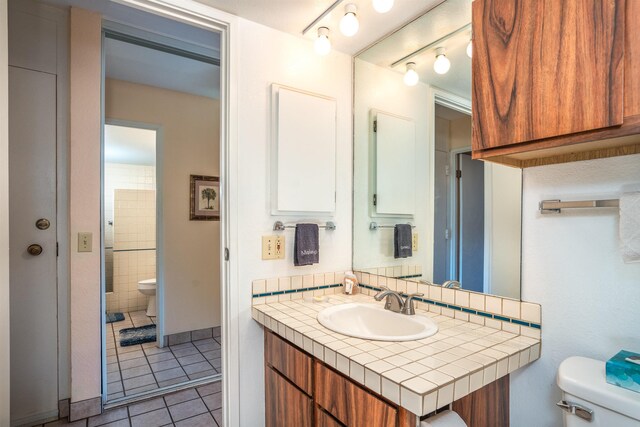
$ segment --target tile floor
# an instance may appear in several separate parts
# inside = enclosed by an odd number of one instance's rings
[[[109,410],[102,414],[88,419],[69,423],[65,419],[38,426],[41,427],[65,426],[82,427],[156,427],[165,426],[188,427],[222,427],[222,401],[221,382],[218,381],[207,385],[170,394],[149,400]]]
[[[216,374],[221,373],[221,340],[220,336],[177,345],[158,348],[155,342],[125,347],[121,347],[119,343],[119,331],[124,328],[137,327],[154,323],[154,319],[147,316],[144,311],[125,313],[125,320],[107,324],[107,373],[108,383],[107,388],[108,400],[136,394]]]

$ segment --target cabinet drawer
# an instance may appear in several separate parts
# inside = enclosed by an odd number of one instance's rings
[[[312,416],[313,412],[313,403],[311,399],[289,382],[277,372],[268,366],[265,369],[265,423],[266,427],[313,427],[313,421]]]
[[[318,406],[316,406],[315,411],[315,421],[316,419],[315,427],[345,427],[329,415],[321,408]]]
[[[271,332],[265,332],[265,360],[268,365],[272,367],[310,396],[312,392],[312,358]]]
[[[315,402],[331,415],[347,426],[352,427],[395,427],[397,420],[397,410],[392,406],[321,364],[315,363]]]

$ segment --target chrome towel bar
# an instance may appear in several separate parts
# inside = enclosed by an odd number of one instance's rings
[[[393,228],[396,226],[394,225],[379,225],[375,222],[370,222],[369,229],[372,230],[376,230],[382,228]],[[415,226],[411,224],[407,224],[410,225],[411,225],[412,228],[415,228]]]
[[[606,200],[594,200],[574,201],[548,200],[544,200],[539,203],[539,209],[541,214],[558,213],[562,213],[562,209],[585,208],[619,208],[619,199],[608,199]]]
[[[273,231],[283,231],[286,229],[292,229],[296,227],[295,223],[291,225],[286,225],[281,221],[276,221],[273,227]],[[335,223],[331,221],[327,221],[324,225],[319,225],[318,227],[322,229],[325,229],[329,231],[332,231],[336,229],[336,227]]]

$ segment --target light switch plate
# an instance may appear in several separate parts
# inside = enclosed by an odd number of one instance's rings
[[[79,232],[78,235],[78,252],[92,252],[92,233],[90,232]]]
[[[262,259],[267,260],[276,259],[276,240],[277,236],[269,235],[267,236],[262,236]]]
[[[418,233],[413,233],[412,236],[412,251],[418,251]]]

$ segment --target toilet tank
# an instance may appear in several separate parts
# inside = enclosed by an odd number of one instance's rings
[[[557,384],[563,393],[562,401],[569,405],[573,404],[592,411],[592,420],[589,421],[571,412],[571,409],[564,409],[564,427],[638,427],[640,423],[640,394],[606,383],[605,362],[582,357],[570,357],[562,362],[558,370],[557,379]],[[582,412],[578,408],[576,412]]]

